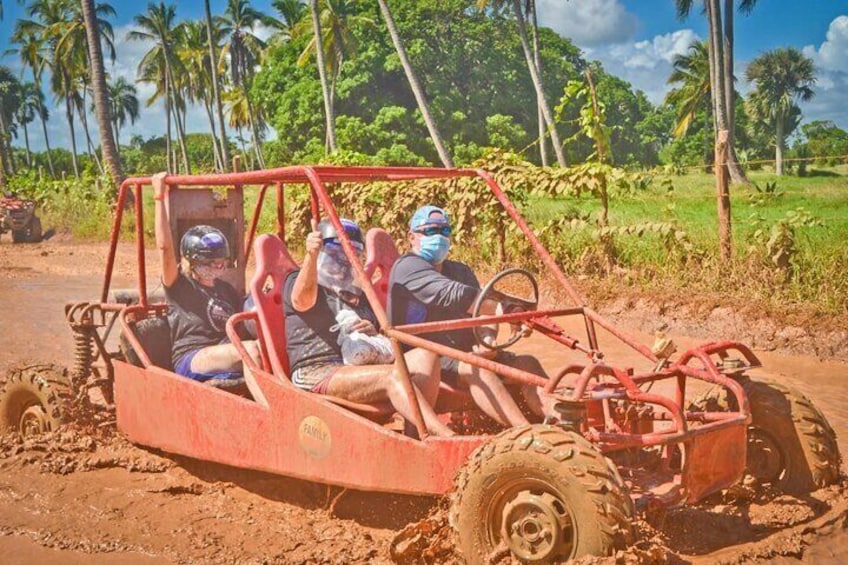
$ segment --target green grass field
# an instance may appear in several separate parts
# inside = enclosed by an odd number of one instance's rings
[[[632,282],[646,287],[661,286],[682,289],[696,285],[702,291],[760,299],[775,305],[791,303],[808,305],[815,312],[841,315],[848,311],[848,165],[832,168],[810,168],[806,177],[787,175],[779,177],[768,171],[752,171],[749,176],[754,185],[734,185],[730,188],[734,258],[731,265],[718,264],[718,235],[715,181],[712,175],[697,173],[667,177],[657,175],[646,189],[624,194],[611,191],[608,222],[614,227],[643,225],[649,223],[671,223],[686,234],[694,247],[703,254],[696,265],[677,266],[668,260],[668,252],[656,234],[615,236],[616,263],[630,271]],[[600,200],[589,195],[578,198],[533,198],[523,210],[533,226],[540,226],[559,217],[592,214],[594,218],[600,210]],[[789,246],[793,252],[790,269],[779,270],[772,255]],[[775,225],[781,222],[792,227],[789,239],[777,239],[769,244]],[[574,246],[586,245],[586,234],[574,233]],[[806,222],[797,221],[799,210],[805,211]],[[571,264],[571,275],[581,266]]]

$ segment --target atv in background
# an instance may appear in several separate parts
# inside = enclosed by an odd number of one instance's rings
[[[12,193],[5,193],[0,199],[0,235],[11,230],[13,243],[35,243],[42,240],[42,228],[41,221],[35,214],[36,203],[34,200],[21,198]]]

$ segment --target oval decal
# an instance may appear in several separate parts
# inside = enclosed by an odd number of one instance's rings
[[[299,442],[302,448],[310,455],[317,458],[321,458],[325,457],[330,453],[331,447],[331,437],[329,428],[325,422],[316,416],[308,416],[301,421],[299,426],[298,435]]]

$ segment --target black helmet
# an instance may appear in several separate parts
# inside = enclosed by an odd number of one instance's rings
[[[220,259],[228,259],[230,255],[229,245],[225,236],[219,229],[206,225],[196,225],[187,230],[181,238],[180,251],[181,256],[190,262]]]
[[[358,243],[364,247],[365,243],[361,230],[357,224],[353,221],[342,217],[340,221],[349,239],[353,242]],[[338,234],[336,229],[327,218],[318,223],[318,230],[321,234],[322,238],[325,242],[338,239]]]

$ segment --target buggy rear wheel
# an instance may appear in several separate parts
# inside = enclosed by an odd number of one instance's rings
[[[32,216],[30,220],[24,228],[20,230],[13,231],[12,235],[13,243],[36,243],[41,241],[42,237],[42,227],[41,220],[36,216]]]
[[[458,538],[458,547],[468,563],[494,562],[510,554],[524,563],[554,563],[585,555],[607,555],[632,541],[633,506],[626,487],[613,464],[581,436],[554,426],[534,425],[506,431],[474,451],[458,475],[451,501],[450,523]]]
[[[789,494],[802,495],[835,483],[838,479],[841,460],[834,431],[818,408],[800,392],[773,381],[756,381],[749,379],[741,382],[748,397],[752,415],[752,420],[748,432],[746,473],[764,484],[770,484]],[[714,387],[693,402],[697,410],[719,411],[736,408],[735,399],[721,387]]]
[[[56,430],[64,420],[71,389],[70,381],[65,370],[51,365],[35,365],[14,370],[0,391],[0,432],[16,431],[25,436],[31,436]]]

